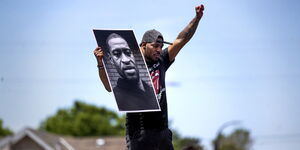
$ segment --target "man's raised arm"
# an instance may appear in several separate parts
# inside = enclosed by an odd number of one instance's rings
[[[204,7],[204,5],[200,5],[195,7],[196,15],[191,21],[179,34],[175,40],[172,45],[170,45],[168,49],[169,57],[170,61],[172,61],[174,60],[176,56],[185,44],[191,39],[195,32],[197,28],[199,22],[203,15]]]

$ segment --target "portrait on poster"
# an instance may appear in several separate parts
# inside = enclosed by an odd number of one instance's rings
[[[160,111],[160,107],[155,93],[147,67],[141,52],[134,34],[133,30],[98,29],[93,30],[98,46],[101,47],[104,53],[103,61],[106,73],[118,107],[119,111],[126,112],[139,112],[156,111]]]

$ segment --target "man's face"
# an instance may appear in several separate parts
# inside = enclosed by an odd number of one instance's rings
[[[113,38],[108,41],[109,50],[110,50],[111,61],[112,61],[121,77],[127,79],[131,80],[135,80],[139,79],[139,74],[135,65],[135,59],[132,52],[127,43],[123,38],[117,37],[118,38]]]
[[[158,42],[153,42],[151,43],[146,43],[144,48],[143,52],[145,59],[149,62],[157,62],[160,56],[162,50],[163,44]]]

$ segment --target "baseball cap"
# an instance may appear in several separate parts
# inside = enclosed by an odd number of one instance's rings
[[[171,45],[172,45],[172,43],[164,41],[162,34],[158,31],[154,29],[150,30],[149,30],[144,33],[141,44],[140,45],[144,42],[149,43],[155,42],[164,43]]]

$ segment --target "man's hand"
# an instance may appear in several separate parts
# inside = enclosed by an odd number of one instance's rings
[[[94,54],[97,60],[98,64],[102,65],[100,64],[102,64],[102,60],[104,53],[103,55],[103,51],[101,47],[97,47],[94,51]]]
[[[199,6],[197,6],[195,7],[196,15],[197,18],[200,19],[202,18],[204,9],[204,5],[202,4]]]
[[[99,72],[99,76],[105,88],[108,92],[109,92],[113,91],[111,90],[107,75],[106,74],[104,70],[106,70],[103,67],[104,63],[103,65],[102,59],[104,55],[103,51],[101,47],[97,47],[94,51],[94,54],[97,60],[98,64]]]

